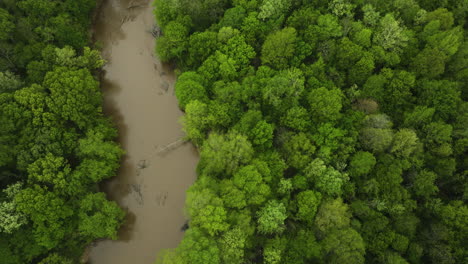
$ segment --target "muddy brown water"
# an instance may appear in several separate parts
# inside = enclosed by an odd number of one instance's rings
[[[94,28],[94,37],[102,46],[102,55],[107,61],[101,82],[104,96],[104,112],[113,118],[119,128],[119,140],[126,153],[122,161],[121,167],[116,177],[102,184],[101,189],[107,193],[108,198],[115,201],[128,212],[126,222],[119,232],[119,239],[114,241],[106,240],[95,242],[89,249],[88,264],[150,264],[154,262],[158,253],[163,249],[176,247],[183,235],[181,228],[186,220],[183,212],[185,192],[195,179],[195,168],[199,158],[195,149],[191,144],[179,141],[184,135],[178,121],[182,113],[179,109],[174,93],[175,76],[171,69],[163,66],[154,55],[154,39],[150,32],[154,23],[151,1],[105,0],[99,11]]]

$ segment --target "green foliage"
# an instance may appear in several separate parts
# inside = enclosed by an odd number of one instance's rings
[[[340,111],[342,107],[341,100],[343,95],[339,89],[329,90],[323,87],[320,88],[311,90],[308,96],[312,118],[317,121],[315,122],[333,121],[337,120],[340,116]]]
[[[393,139],[393,133],[391,129],[371,128],[364,128],[361,132],[361,142],[366,150],[370,150],[374,153],[378,153],[386,151],[391,144]]]
[[[100,238],[106,238],[117,239],[117,231],[123,221],[124,215],[123,210],[119,208],[117,204],[114,202],[107,201],[104,193],[96,193],[92,194],[89,194],[80,201],[80,210],[78,214],[80,224],[79,225],[78,229],[80,233],[92,240]]]
[[[262,115],[260,111],[250,111],[245,113],[239,122],[234,128],[244,135],[248,136],[249,141],[255,146],[266,148],[271,147],[272,144],[274,127],[270,124],[263,120]]]
[[[304,79],[302,74],[300,70],[293,68],[292,69],[286,70],[280,72],[276,75],[266,81],[266,86],[263,90],[263,98],[266,103],[270,105],[272,110],[275,111],[281,110],[285,108],[289,105],[298,101],[304,90]]]
[[[401,27],[399,23],[391,14],[386,14],[380,21],[380,26],[379,30],[374,37],[373,41],[380,46],[386,50],[393,51],[399,51],[406,46],[408,41],[408,37],[405,33],[403,28]]]
[[[296,30],[293,28],[284,28],[283,30],[270,34],[266,39],[262,47],[262,61],[264,64],[277,69],[282,69],[287,68],[288,62],[293,56],[295,51],[296,45]]]
[[[240,166],[240,165],[248,163],[251,159],[253,155],[253,150],[251,144],[246,137],[234,132],[232,132],[226,135],[211,134],[204,145],[200,154],[201,156],[201,162],[203,171],[208,174],[215,174],[224,172],[228,174],[233,174]]]
[[[455,54],[462,42],[463,38],[463,31],[459,26],[450,30],[437,33],[427,38],[427,44],[432,47],[442,52],[445,56],[449,57]]]
[[[9,92],[17,90],[23,86],[23,84],[21,80],[16,76],[12,73],[8,71],[4,72],[0,72],[0,92]]]
[[[219,249],[215,241],[209,237],[203,234],[201,230],[197,228],[190,228],[186,233],[177,250],[173,251],[168,251],[163,254],[162,263],[175,264],[186,264],[190,263],[197,264],[215,264],[220,263],[219,253]]]
[[[308,112],[305,108],[301,107],[294,107],[290,109],[289,109],[284,116],[280,119],[280,123],[284,126],[291,129],[294,129],[300,132],[305,132],[311,125],[310,117],[309,116]]]
[[[438,188],[435,184],[435,180],[437,179],[437,175],[435,173],[428,171],[422,171],[415,175],[412,188],[414,189],[414,191],[415,195],[420,196],[426,198],[428,198],[434,194],[438,192]]]
[[[244,198],[247,205],[259,205],[263,204],[270,193],[270,187],[266,184],[266,180],[263,176],[255,166],[251,165],[240,168],[235,174],[232,179],[234,184],[239,190],[243,192]]]
[[[0,40],[5,40],[9,38],[9,34],[13,31],[15,26],[13,22],[12,21],[12,17],[6,9],[0,8]]]
[[[196,1],[188,0],[176,0],[172,1],[175,2],[177,7],[184,9],[184,15],[188,15],[194,23],[194,27],[198,29],[202,28],[207,27],[212,23],[219,20],[223,13],[228,2],[227,0],[194,0]]]
[[[466,226],[465,219],[467,191],[467,112],[468,50],[466,35],[467,2],[451,0],[364,0],[302,1],[271,0],[195,1],[189,4],[181,0],[156,1],[156,13],[161,29],[180,44],[166,45],[167,35],[161,37],[160,56],[175,61],[182,71],[176,86],[180,107],[186,112],[182,120],[187,137],[200,148],[201,158],[198,168],[198,180],[189,192],[187,206],[193,227],[199,235],[187,234],[178,248],[168,254],[165,263],[190,263],[199,256],[208,263],[460,263],[466,259]],[[30,101],[41,107],[43,90],[35,87],[29,96],[18,94],[24,108]],[[33,64],[30,69],[40,78],[43,65]],[[185,239],[202,243],[198,248],[187,246]],[[209,19],[204,16],[209,11],[212,15]]]
[[[73,121],[78,127],[83,128],[90,125],[92,121],[88,119],[89,117],[93,118],[92,114],[100,113],[101,98],[98,83],[93,77],[88,70],[72,70],[60,67],[54,71],[47,74],[44,80],[43,86],[47,88],[51,94],[47,101],[47,104],[51,111],[66,120]]]
[[[315,179],[314,178],[316,188],[323,193],[332,196],[338,196],[342,194],[342,187],[348,179],[347,175],[343,175],[338,171],[332,168],[328,168],[326,171]]]
[[[301,169],[308,165],[311,160],[311,156],[315,153],[316,147],[312,143],[305,133],[299,133],[297,134],[290,134],[286,135],[286,138],[283,145],[283,149],[284,157],[288,165],[296,168]]]
[[[421,89],[421,99],[422,104],[429,107],[433,107],[435,110],[435,116],[444,119],[452,118],[457,112],[458,106],[461,101],[459,88],[457,83],[444,80],[442,81],[437,81],[423,82]]]
[[[266,242],[263,254],[264,258],[264,262],[262,263],[275,264],[282,263],[282,256],[286,246],[286,240],[278,237],[277,237],[273,239],[270,239]]]
[[[227,9],[224,13],[224,15],[219,23],[220,27],[239,27],[242,23],[243,19],[247,16],[245,7],[239,6],[235,6],[235,7]]]
[[[338,198],[333,200],[325,200],[320,206],[317,214],[315,220],[315,226],[319,232],[322,237],[326,235],[334,230],[345,228],[350,225],[350,220],[351,214],[348,210],[348,206],[343,203],[342,199]]]
[[[184,25],[180,23],[173,21],[168,24],[164,29],[164,36],[158,38],[157,42],[156,51],[162,61],[168,61],[176,59],[180,59],[185,53],[188,40],[188,35],[189,29]]]
[[[222,231],[226,231],[229,226],[226,222],[226,210],[224,209],[222,200],[213,194],[211,193],[209,189],[204,189],[200,191],[195,189],[192,191],[188,190],[187,204],[190,215],[192,219],[191,220],[192,225],[198,226],[212,236],[217,234]]]
[[[203,33],[195,34],[191,35],[189,39],[189,44],[188,53],[190,58],[187,63],[191,66],[198,66],[212,54],[216,49],[218,45],[218,35],[213,32],[201,32]]]
[[[9,186],[5,189],[3,191],[5,195],[7,200],[0,203],[0,232],[10,234],[14,231],[19,228],[23,225],[27,223],[27,219],[24,214],[17,209],[17,205],[14,200],[16,195],[21,191],[22,183],[16,183]]]
[[[33,185],[32,187],[24,189],[16,195],[14,200],[17,205],[17,210],[27,216],[33,224],[33,233],[35,241],[40,245],[50,249],[56,247],[61,240],[71,231],[67,227],[69,219],[73,214],[72,208],[61,198],[57,195],[37,185]]]
[[[327,263],[364,263],[365,244],[358,232],[351,228],[347,228],[349,229],[337,230],[334,231],[326,237],[323,241],[323,253],[326,257]]]
[[[71,260],[61,256],[55,253],[54,253],[52,254],[51,254],[42,260],[39,264],[72,264],[73,262]]]
[[[306,175],[310,180],[314,182],[317,189],[324,194],[332,196],[340,195],[342,192],[342,186],[348,179],[347,175],[343,174],[336,170],[332,167],[327,167],[321,159],[317,158],[310,163],[305,170]]]
[[[390,152],[397,156],[408,157],[416,150],[418,143],[418,138],[415,132],[409,129],[402,129],[396,133],[395,134],[393,140],[394,141],[392,146]]]
[[[176,96],[177,96],[179,101],[179,105],[181,109],[185,109],[186,105],[192,100],[198,100],[201,102],[206,102],[208,98],[207,93],[205,89],[202,84],[203,84],[203,78],[195,72],[186,72],[179,76],[175,89]]]
[[[197,100],[193,100],[187,105],[185,110],[186,114],[181,120],[183,124],[183,129],[186,134],[186,137],[191,140],[196,144],[201,143],[206,137],[205,133],[208,128],[213,125],[214,121],[208,105]]]
[[[321,251],[320,244],[316,240],[314,233],[310,230],[306,229],[301,229],[296,233],[291,235],[288,243],[288,247],[284,258],[286,263],[290,263],[297,264],[315,260],[320,259]]]
[[[367,4],[362,7],[363,14],[364,12],[363,22],[368,25],[370,26],[374,26],[378,24],[380,14],[374,8],[371,4]]]
[[[408,247],[409,240],[406,236],[398,234],[395,234],[395,237],[393,241],[392,242],[392,247],[397,251],[401,253],[405,253]]]
[[[283,204],[279,202],[274,200],[270,200],[264,207],[259,210],[257,215],[258,217],[258,226],[257,228],[259,233],[266,234],[270,234],[281,233],[285,228],[284,221],[287,217],[286,212],[286,208]]]
[[[263,2],[261,6],[260,7],[260,11],[257,17],[263,20],[277,18],[284,14],[289,8],[291,4],[290,1],[286,0],[265,0],[261,1]]]
[[[67,179],[71,172],[70,166],[66,163],[64,157],[54,157],[52,154],[48,153],[45,157],[37,160],[33,163],[28,166],[28,177],[29,181],[36,183],[41,183],[45,185],[52,186],[55,191],[62,192],[67,186]]]
[[[351,17],[353,14],[354,5],[345,0],[334,0],[329,3],[328,7],[334,15],[335,15],[339,17],[346,16]]]
[[[234,60],[236,65],[243,74],[250,69],[249,66],[251,60],[255,57],[256,53],[253,48],[253,47],[246,43],[244,36],[236,35],[238,36],[233,36],[226,40],[225,39],[225,44],[220,47],[221,52],[227,55],[230,59]],[[218,35],[218,40],[221,36],[223,27]],[[228,34],[222,37],[227,39]]]
[[[325,14],[318,17],[317,21],[317,25],[314,25],[312,29],[314,33],[318,34],[318,39],[322,41],[325,40],[342,36],[343,32],[342,26],[339,23],[339,21],[337,17],[333,15],[329,14]]]
[[[432,78],[438,77],[440,75],[445,71],[445,66],[446,56],[442,52],[437,49],[430,48],[426,48],[418,54],[413,60],[411,67],[415,68],[417,75]]]
[[[299,193],[296,198],[298,206],[298,211],[296,215],[298,219],[299,219],[306,222],[312,223],[318,207],[321,201],[321,195],[319,192],[315,192],[311,190],[307,190]]]
[[[114,141],[117,134],[109,121],[101,115],[102,100],[96,71],[105,64],[98,51],[85,46],[89,43],[89,28],[91,24],[91,12],[97,3],[92,0],[63,1],[55,0],[27,0],[15,1],[8,0],[0,2],[0,184],[3,190],[0,194],[0,261],[13,264],[32,263],[76,263],[85,245],[97,238],[115,238],[117,230],[123,219],[123,213],[116,204],[107,202],[103,194],[94,195],[98,181],[114,175],[118,167],[122,150]]]
[[[221,258],[223,261],[223,263],[230,264],[241,264],[243,260],[244,256],[244,249],[246,245],[246,235],[240,228],[236,228],[227,231],[221,239],[220,244]]]
[[[349,171],[352,176],[360,176],[368,174],[372,169],[376,163],[376,159],[371,153],[363,151],[360,151],[353,155],[353,156],[350,162],[350,167]]]
[[[119,146],[115,142],[109,141],[105,132],[96,127],[95,129],[91,129],[86,133],[86,137],[84,137],[78,141],[78,145],[76,150],[76,154],[82,161],[75,172],[81,174],[81,180],[89,181],[95,183],[107,178],[114,176],[116,171],[118,168],[118,163],[123,152]],[[88,178],[85,180],[84,177]]]

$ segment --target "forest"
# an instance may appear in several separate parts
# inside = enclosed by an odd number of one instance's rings
[[[197,168],[197,181],[187,192],[186,209],[189,226],[178,248],[166,250],[155,263],[174,264],[227,264],[386,263],[391,264],[418,263],[451,264],[468,262],[468,152],[468,0],[156,0],[154,13],[163,35],[157,39],[156,50],[161,60],[177,65],[178,75],[175,93],[185,114],[181,121],[187,138],[199,148],[201,158]]]
[[[196,181],[187,192],[185,212],[189,220],[183,239],[176,249],[166,249],[155,262],[165,264],[301,264],[318,263],[449,264],[468,263],[468,12],[468,0],[154,0],[154,14],[162,33],[156,42],[156,52],[161,60],[177,67],[175,94],[184,115],[181,120],[186,136],[198,149],[200,154]],[[115,175],[124,152],[116,141],[118,132],[110,118],[103,114],[100,69],[106,64],[90,34],[93,13],[101,0],[0,0],[0,264],[77,264],[88,244],[99,239],[117,239],[117,231],[124,221],[125,211],[99,191],[98,183]]]
[[[0,249],[0,263],[5,264],[68,264],[77,263],[87,244],[94,240],[102,238],[117,239],[117,230],[124,218],[124,211],[114,202],[109,202],[104,193],[98,191],[97,183],[115,175],[123,151],[115,141],[117,132],[110,120],[102,114],[102,99],[98,71],[105,63],[98,51],[92,48],[89,31],[92,13],[96,5],[96,0],[0,0]]]

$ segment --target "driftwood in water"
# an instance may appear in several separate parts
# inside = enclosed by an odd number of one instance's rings
[[[144,168],[148,167],[147,161],[145,160],[140,160],[137,165],[138,169],[146,169]]]
[[[145,160],[140,160],[137,165],[137,169],[136,172],[138,177],[141,173],[141,169],[142,170],[148,167],[149,165],[147,161]]]
[[[162,32],[159,26],[155,25],[153,25],[151,29],[147,29],[146,32],[150,34],[155,38],[157,38],[161,36],[162,34]]]
[[[135,200],[136,200],[138,204],[142,205],[144,201],[143,200],[143,194],[141,189],[141,185],[139,184],[130,184],[128,185],[132,188],[131,189],[135,194]]]
[[[166,191],[162,192],[158,192],[156,195],[156,199],[155,199],[158,206],[165,206],[166,201],[168,196],[168,192]]]
[[[187,220],[181,228],[181,231],[184,232],[188,229],[189,229],[189,225]]]
[[[162,34],[160,27],[156,25],[153,25],[152,30],[151,28],[151,33],[154,38],[160,37]]]
[[[148,2],[147,0],[137,1],[139,0],[135,0],[133,1],[132,1],[128,4],[127,9],[139,8],[140,7],[147,6]]]
[[[130,15],[126,15],[120,18],[122,19],[120,20],[121,24],[120,27],[122,27],[124,23],[125,24],[127,22],[132,20],[132,17]]]
[[[166,145],[157,147],[156,155],[163,155],[170,151],[177,149],[179,147],[185,143],[187,142],[183,139],[179,139],[175,141]]]

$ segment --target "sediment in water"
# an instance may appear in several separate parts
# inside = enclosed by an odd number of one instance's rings
[[[154,55],[154,39],[151,33],[154,23],[151,2],[145,1],[128,9],[131,0],[104,0],[97,14],[93,30],[95,39],[102,47],[102,54],[107,63],[102,72],[101,84],[104,96],[104,112],[113,119],[119,130],[119,141],[126,152],[118,176],[101,184],[101,190],[107,193],[108,198],[115,201],[128,212],[126,222],[119,232],[119,240],[113,241],[107,240],[95,242],[89,249],[89,264],[123,264],[134,263],[138,264],[153,263],[160,249],[176,247],[183,235],[181,228],[186,221],[183,211],[186,189],[195,181],[195,168],[198,158],[195,148],[190,144],[177,144],[177,148],[172,148],[160,156],[160,151],[173,142],[178,142],[184,136],[178,120],[182,114],[173,92],[175,77],[171,69],[164,67]]]

